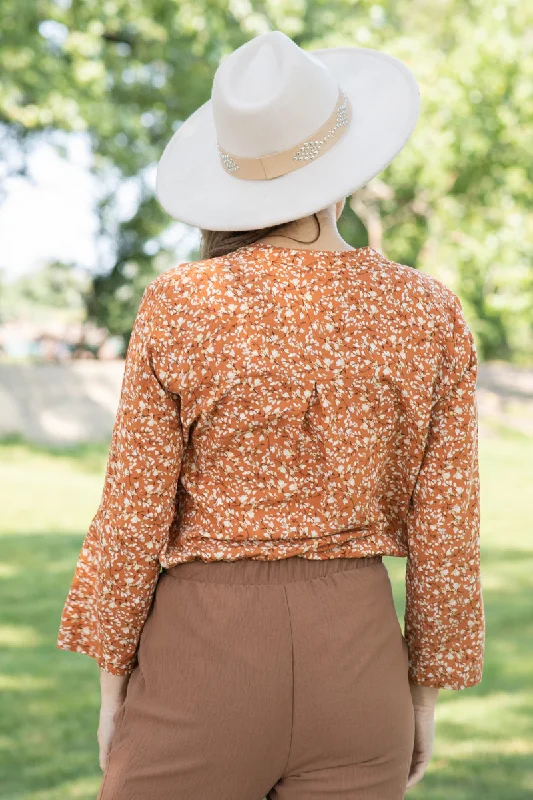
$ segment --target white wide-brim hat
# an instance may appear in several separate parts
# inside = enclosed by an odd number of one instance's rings
[[[415,77],[404,63],[386,53],[352,46],[305,51],[280,31],[272,31],[249,40],[222,60],[214,76],[211,97],[180,125],[165,148],[157,167],[156,194],[161,205],[173,218],[203,229],[241,231],[266,227],[305,217],[353,193],[385,168],[404,147],[414,130],[420,111],[420,91]]]

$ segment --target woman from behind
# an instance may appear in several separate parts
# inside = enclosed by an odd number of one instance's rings
[[[201,260],[178,265],[157,277],[145,290],[132,332],[100,506],[87,533],[61,619],[57,646],[95,657],[100,669],[102,700],[98,737],[103,778],[98,800],[194,800],[337,800],[398,800],[422,778],[432,755],[435,705],[439,689],[461,690],[482,681],[484,618],[479,569],[479,481],[477,455],[476,349],[457,297],[440,281],[391,261],[369,247],[352,248],[336,228],[346,197],[381,171],[407,143],[419,114],[418,84],[406,66],[382,52],[350,47],[306,52],[278,30],[247,41],[218,65],[210,99],[180,126],[165,149],[158,168],[157,195],[170,216],[201,228]],[[405,629],[402,635],[382,555],[407,558]]]

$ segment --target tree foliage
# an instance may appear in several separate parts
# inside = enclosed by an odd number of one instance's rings
[[[212,76],[221,58],[250,38],[269,29],[281,29],[304,48],[352,45],[381,49],[406,61],[420,82],[423,108],[413,139],[391,165],[353,197],[352,208],[341,219],[341,232],[356,246],[378,241],[387,256],[439,277],[460,296],[483,357],[528,360],[533,354],[533,6],[521,0],[358,0],[228,0],[3,0],[0,57],[0,101],[1,145],[12,169],[23,174],[26,155],[35,140],[58,132],[85,132],[91,139],[94,172],[101,178],[102,194],[98,208],[102,233],[115,242],[113,259],[95,279],[89,312],[115,333],[126,333],[132,322],[132,312],[148,279],[170,263],[160,237],[171,221],[154,200],[151,185],[153,167],[175,127],[210,96]],[[130,179],[139,186],[137,211],[127,220],[119,219],[116,200],[118,186]]]

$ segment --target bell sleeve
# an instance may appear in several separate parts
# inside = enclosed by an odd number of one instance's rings
[[[480,571],[480,492],[478,458],[478,413],[475,393],[478,363],[474,338],[465,321],[459,299],[453,294],[451,335],[446,341],[438,377],[435,383],[429,429],[423,458],[408,510],[407,523],[408,554],[406,566],[406,600],[404,628],[409,657],[408,677],[411,684],[458,690],[478,684],[482,678],[485,637],[485,620]]]
[[[89,526],[78,558],[72,583],[62,611],[57,642],[57,648],[83,653],[95,659],[101,669],[116,675],[129,675],[136,664],[138,640],[149,610],[160,572],[159,555],[167,543],[169,530],[175,511],[175,503],[183,449],[179,396],[166,389],[158,376],[161,351],[168,340],[156,278],[144,291],[128,345],[118,409],[114,423],[100,504]]]

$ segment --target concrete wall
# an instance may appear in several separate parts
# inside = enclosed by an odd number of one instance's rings
[[[29,365],[0,364],[0,436],[18,432],[30,441],[53,444],[65,444],[108,439],[111,433],[120,393],[124,367],[124,360],[109,361],[87,360],[80,359],[58,364],[47,362]]]
[[[124,365],[124,360],[108,361],[76,360],[63,363],[42,363],[30,365],[0,364],[0,437],[10,433],[19,433],[30,441],[55,445],[104,440],[110,438],[120,394]],[[517,368],[499,361],[480,365],[477,386],[480,427],[484,429],[486,422],[495,421],[533,436],[533,368]]]

